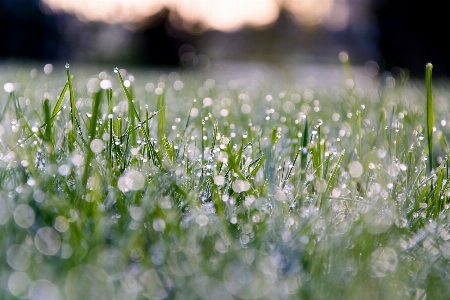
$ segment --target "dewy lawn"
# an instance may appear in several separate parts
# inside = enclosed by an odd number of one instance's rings
[[[332,82],[320,75],[299,79],[294,72],[266,70],[201,72],[197,71],[159,71],[50,65],[38,69],[31,66],[3,67],[0,76],[2,90],[0,94],[0,299],[383,299],[446,299],[450,293],[450,254],[448,148],[450,129],[450,89],[446,80],[432,80],[432,65],[424,65],[424,79],[408,78],[407,72],[394,76],[387,74],[367,79],[365,86],[359,84],[343,54],[340,76]]]

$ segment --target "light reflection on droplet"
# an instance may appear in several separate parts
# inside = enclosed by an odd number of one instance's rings
[[[114,299],[114,287],[110,277],[102,268],[89,264],[82,264],[71,269],[68,273],[66,277],[64,289],[68,300],[95,299]]]
[[[244,103],[241,107],[241,110],[243,114],[249,114],[251,111],[251,106],[245,103],[245,105]]]
[[[190,116],[194,118],[197,117],[198,113],[199,113],[197,108],[192,108],[190,112]]]
[[[18,205],[14,212],[14,219],[17,225],[23,228],[28,228],[34,223],[35,219],[35,213],[33,209],[29,206],[25,204]]]
[[[160,219],[154,219],[152,225],[154,230],[159,232],[163,232],[166,226],[166,224],[164,220]]]
[[[100,88],[104,90],[108,90],[108,89],[112,88],[112,84],[110,80],[105,79],[101,81],[100,84]]]
[[[11,294],[19,298],[28,298],[28,289],[31,282],[31,281],[27,274],[23,272],[14,272],[9,276],[8,283],[8,288]]]
[[[395,250],[389,247],[384,247],[386,248],[381,248],[374,251],[371,256],[370,264],[371,271],[370,275],[374,277],[385,277],[390,273],[396,271],[398,261],[397,254]]]
[[[209,220],[209,218],[205,215],[202,214],[196,217],[196,221],[201,227],[207,225]]]
[[[97,154],[101,152],[102,152],[103,148],[103,141],[100,139],[95,139],[91,141],[90,146],[91,150],[95,153]]]
[[[15,89],[15,85],[13,83],[7,82],[9,83],[4,84],[4,88],[5,92],[10,93],[12,93]]]
[[[217,175],[214,179],[214,183],[219,186],[222,186],[225,182],[225,178],[222,176],[221,175]]]
[[[248,181],[240,180],[236,180],[232,185],[232,189],[237,193],[244,192],[249,190],[251,186],[249,182]]]
[[[37,232],[35,238],[35,243],[36,247],[42,254],[47,255],[55,255],[59,251],[61,244],[61,239],[59,235],[53,228],[49,227],[41,227]]]
[[[354,178],[360,178],[363,173],[363,167],[360,162],[356,161],[352,161],[349,165],[349,171],[350,175]]]
[[[118,183],[118,187],[122,192],[135,191],[139,190],[143,188],[145,184],[145,178],[143,174],[141,172],[132,170],[132,171],[127,172],[126,174],[119,178]]]
[[[69,223],[67,219],[63,216],[58,216],[55,220],[54,226],[57,231],[62,232],[66,232],[69,228]]]
[[[183,89],[184,85],[184,83],[182,81],[178,80],[176,80],[173,85],[174,89],[178,91]]]
[[[29,268],[31,261],[31,255],[29,251],[23,246],[18,244],[13,244],[8,248],[7,253],[7,261],[10,267],[17,271],[25,271]]]
[[[45,74],[49,74],[52,73],[53,69],[53,68],[52,64],[46,64],[44,67],[44,72]]]
[[[144,214],[144,212],[142,208],[140,207],[132,207],[129,209],[130,215],[133,219],[138,221],[142,219]]]
[[[65,259],[69,259],[72,256],[73,252],[72,248],[69,244],[63,243],[62,242],[61,249],[61,258]]]
[[[47,280],[41,279],[34,282],[30,285],[29,294],[29,300],[57,300],[61,299],[57,288],[54,284]]]

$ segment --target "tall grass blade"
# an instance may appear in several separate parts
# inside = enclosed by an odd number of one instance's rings
[[[69,145],[68,143],[69,151],[72,152],[75,148],[75,142],[77,134],[76,135],[77,129],[76,109],[75,104],[74,93],[72,79],[69,68],[69,64],[67,62],[65,66],[66,67],[67,79],[68,86],[69,90],[69,95],[71,118],[71,130],[69,134]]]
[[[433,168],[433,150],[432,146],[433,138],[434,111],[433,103],[432,88],[432,71],[433,65],[430,63],[426,63],[426,94],[427,102],[426,106],[427,124],[426,129],[427,127],[427,134],[428,156],[428,173],[430,174]]]
[[[165,97],[164,92],[159,95],[158,96],[157,100],[158,118],[158,135],[160,146],[162,141],[162,140],[165,135],[166,122],[165,103]]]
[[[134,128],[135,128],[136,118],[140,118],[135,108],[132,97],[130,93],[126,87],[124,81],[120,72],[118,68],[117,67],[113,70],[118,76],[119,81],[122,87],[126,97],[128,101],[128,112],[129,120],[131,128],[130,137],[131,135],[131,145],[132,147],[136,147],[137,143],[136,132]]]
[[[173,145],[171,144],[165,134],[164,136],[163,134],[162,139],[162,143],[165,150],[166,154],[168,158],[171,162],[174,162],[175,153],[174,152]]]
[[[306,181],[306,169],[307,165],[308,147],[308,119],[306,116],[305,121],[305,125],[302,137],[303,138],[302,143],[301,153],[301,157],[300,164],[301,162],[300,175],[301,173],[300,180],[302,185],[304,185]]]
[[[87,181],[90,173],[90,169],[91,161],[94,155],[94,153],[91,147],[91,142],[95,139],[98,119],[98,115],[101,98],[101,90],[93,95],[93,102],[92,115],[90,121],[88,143],[87,155],[85,159],[84,172],[82,179],[82,183],[81,187],[86,188]]]
[[[69,81],[67,81],[57,101],[53,110],[52,111],[51,115],[52,121],[56,116],[59,111],[60,111],[62,104],[62,102],[64,98],[66,92],[69,87]]]

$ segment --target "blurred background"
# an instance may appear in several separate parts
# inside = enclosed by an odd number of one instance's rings
[[[338,55],[342,50],[348,53],[353,64],[375,66],[378,75],[386,71],[394,72],[402,68],[412,76],[423,78],[425,63],[432,62],[434,76],[448,76],[450,69],[450,49],[443,32],[446,28],[443,5],[435,1],[407,0],[75,0],[0,0],[0,62],[25,62],[29,61],[112,64],[147,67],[164,67],[202,70],[217,62],[260,62],[278,65],[309,64],[339,64]]]

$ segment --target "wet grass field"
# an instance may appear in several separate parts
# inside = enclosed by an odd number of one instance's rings
[[[353,67],[342,53],[342,65],[332,67],[304,66],[280,69],[259,65],[212,65],[208,71],[137,70],[98,66],[84,67],[73,65],[3,65],[0,70],[0,212],[0,299],[405,299],[445,299],[450,292],[450,237],[449,218],[448,143],[450,138],[449,85],[445,80],[431,80],[432,65],[427,66],[428,76],[418,80],[409,78],[407,73],[374,75],[370,70]]]

